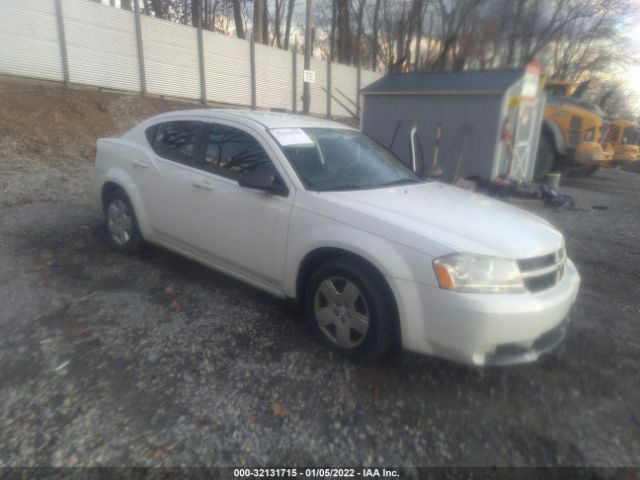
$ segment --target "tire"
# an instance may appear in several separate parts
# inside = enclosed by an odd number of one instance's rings
[[[379,357],[386,353],[394,343],[397,321],[387,291],[377,278],[377,272],[348,259],[336,259],[321,266],[314,272],[309,281],[305,297],[305,308],[307,317],[315,334],[323,344],[344,357],[355,359],[371,359]]]
[[[586,171],[585,176],[590,176],[592,175],[600,169],[599,165],[596,165],[592,166]]]
[[[544,132],[540,137],[533,178],[537,182],[542,181],[547,174],[552,170],[556,163],[556,155],[554,147],[548,136]]]
[[[122,190],[115,190],[107,194],[104,203],[104,209],[105,221],[109,242],[114,250],[124,253],[136,253],[139,249],[143,239],[140,232],[133,207],[127,195]]]

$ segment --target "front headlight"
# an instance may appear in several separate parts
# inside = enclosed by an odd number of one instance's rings
[[[465,254],[452,254],[432,261],[437,279],[441,288],[462,292],[477,293],[516,293],[525,291],[519,268],[515,260],[494,257]]]

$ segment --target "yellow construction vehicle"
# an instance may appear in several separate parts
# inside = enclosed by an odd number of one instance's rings
[[[534,176],[534,180],[540,180],[551,171],[558,171],[568,175],[587,175],[596,171],[606,156],[603,146],[608,125],[600,108],[579,98],[586,88],[584,83],[576,87],[575,83],[564,81],[546,81],[544,87],[548,95],[545,106],[541,133]]]
[[[611,121],[606,140],[607,142],[607,152],[611,154],[613,163],[617,164],[640,160],[640,126],[636,121],[625,119],[616,119]]]

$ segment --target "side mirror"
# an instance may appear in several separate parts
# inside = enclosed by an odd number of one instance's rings
[[[239,179],[239,186],[257,190],[261,190],[275,195],[286,196],[288,195],[288,189],[276,171],[272,168],[267,169],[263,168],[256,168],[242,174]]]

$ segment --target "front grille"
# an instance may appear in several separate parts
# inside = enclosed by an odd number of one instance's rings
[[[518,265],[521,271],[530,271],[535,270],[553,265],[555,261],[555,252],[544,256],[527,259],[519,260]]]
[[[524,279],[525,286],[528,290],[532,292],[536,292],[541,291],[553,287],[556,283],[556,272],[552,272],[545,275],[538,276]]]
[[[539,292],[551,288],[557,284],[563,278],[566,257],[564,246],[556,252],[542,256],[518,260],[518,264],[523,280],[526,289],[531,292]]]
[[[608,138],[609,124],[608,122],[604,121],[602,126],[600,127],[601,135],[600,137],[599,142],[603,148],[606,148],[607,140]]]

